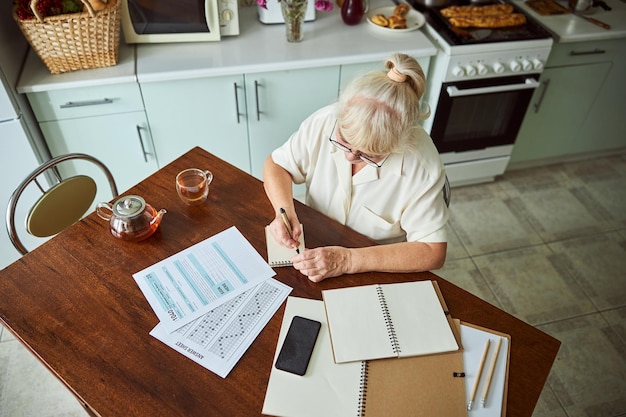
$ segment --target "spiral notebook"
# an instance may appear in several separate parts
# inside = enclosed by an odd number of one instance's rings
[[[467,417],[466,409],[462,351],[443,354],[397,359],[385,359],[373,361],[358,361],[338,364],[334,362],[324,307],[322,301],[293,297],[288,297],[275,355],[271,371],[262,411],[266,415],[281,417],[377,417],[419,415],[458,417]],[[273,366],[294,314],[320,321],[322,326],[306,373],[303,377],[282,371]]]
[[[435,281],[426,281],[372,285],[342,288],[322,291],[335,362],[340,363],[355,361],[434,354],[459,350],[460,346],[454,333],[452,320],[446,312],[445,304]]]
[[[297,254],[295,249],[285,247],[276,242],[270,230],[269,231],[269,225],[265,227],[266,242],[268,257],[268,264],[272,267],[292,266],[291,258]],[[299,246],[301,252],[305,247],[304,240],[304,232],[302,232],[299,239],[300,247]]]

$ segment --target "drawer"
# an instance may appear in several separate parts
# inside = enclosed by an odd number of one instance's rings
[[[56,90],[47,92],[29,93],[27,95],[36,117],[39,122],[96,116],[144,110],[142,99],[138,84],[134,83],[120,84]]]
[[[604,62],[611,62],[618,58],[623,49],[623,40],[614,40],[566,43],[554,43],[546,67],[554,67],[572,65],[577,65]]]

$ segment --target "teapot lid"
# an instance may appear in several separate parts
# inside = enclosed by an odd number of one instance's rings
[[[115,216],[120,217],[124,217],[128,218],[139,214],[143,212],[146,206],[145,200],[141,197],[136,195],[129,195],[123,197],[115,202],[113,206],[112,210]]]

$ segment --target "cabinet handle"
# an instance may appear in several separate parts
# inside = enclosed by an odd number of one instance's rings
[[[104,99],[95,100],[91,100],[79,101],[75,102],[69,101],[64,104],[60,104],[60,108],[64,109],[65,108],[69,108],[89,106],[106,104],[110,104],[113,103],[113,100],[108,98],[102,98]]]
[[[236,82],[233,84],[234,86],[235,103],[236,107],[236,114],[237,124],[241,123],[240,122],[240,113],[239,109],[238,92],[238,86]]]
[[[606,51],[601,49],[595,48],[594,50],[588,51],[579,51],[581,52],[575,51],[570,51],[570,56],[592,55],[604,54],[607,52]]]
[[[260,84],[259,84],[257,80],[256,79],[254,83],[255,85],[255,97],[256,105],[257,121],[260,121],[260,115],[259,100],[259,96],[258,89]]]
[[[534,113],[538,113],[543,101],[544,97],[549,85],[551,79],[547,79],[541,83],[543,86],[543,90],[542,90],[538,100],[534,105]]]
[[[142,127],[140,125],[136,125],[136,129],[139,141],[145,162],[147,163],[148,161],[148,155],[152,155],[151,153],[147,152],[144,143],[143,138],[141,132]]]

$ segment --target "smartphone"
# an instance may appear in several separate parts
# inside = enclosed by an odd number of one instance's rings
[[[316,342],[321,325],[319,321],[309,319],[299,316],[294,316],[291,323],[275,364],[275,368],[288,372],[303,376],[306,372],[310,358]]]

